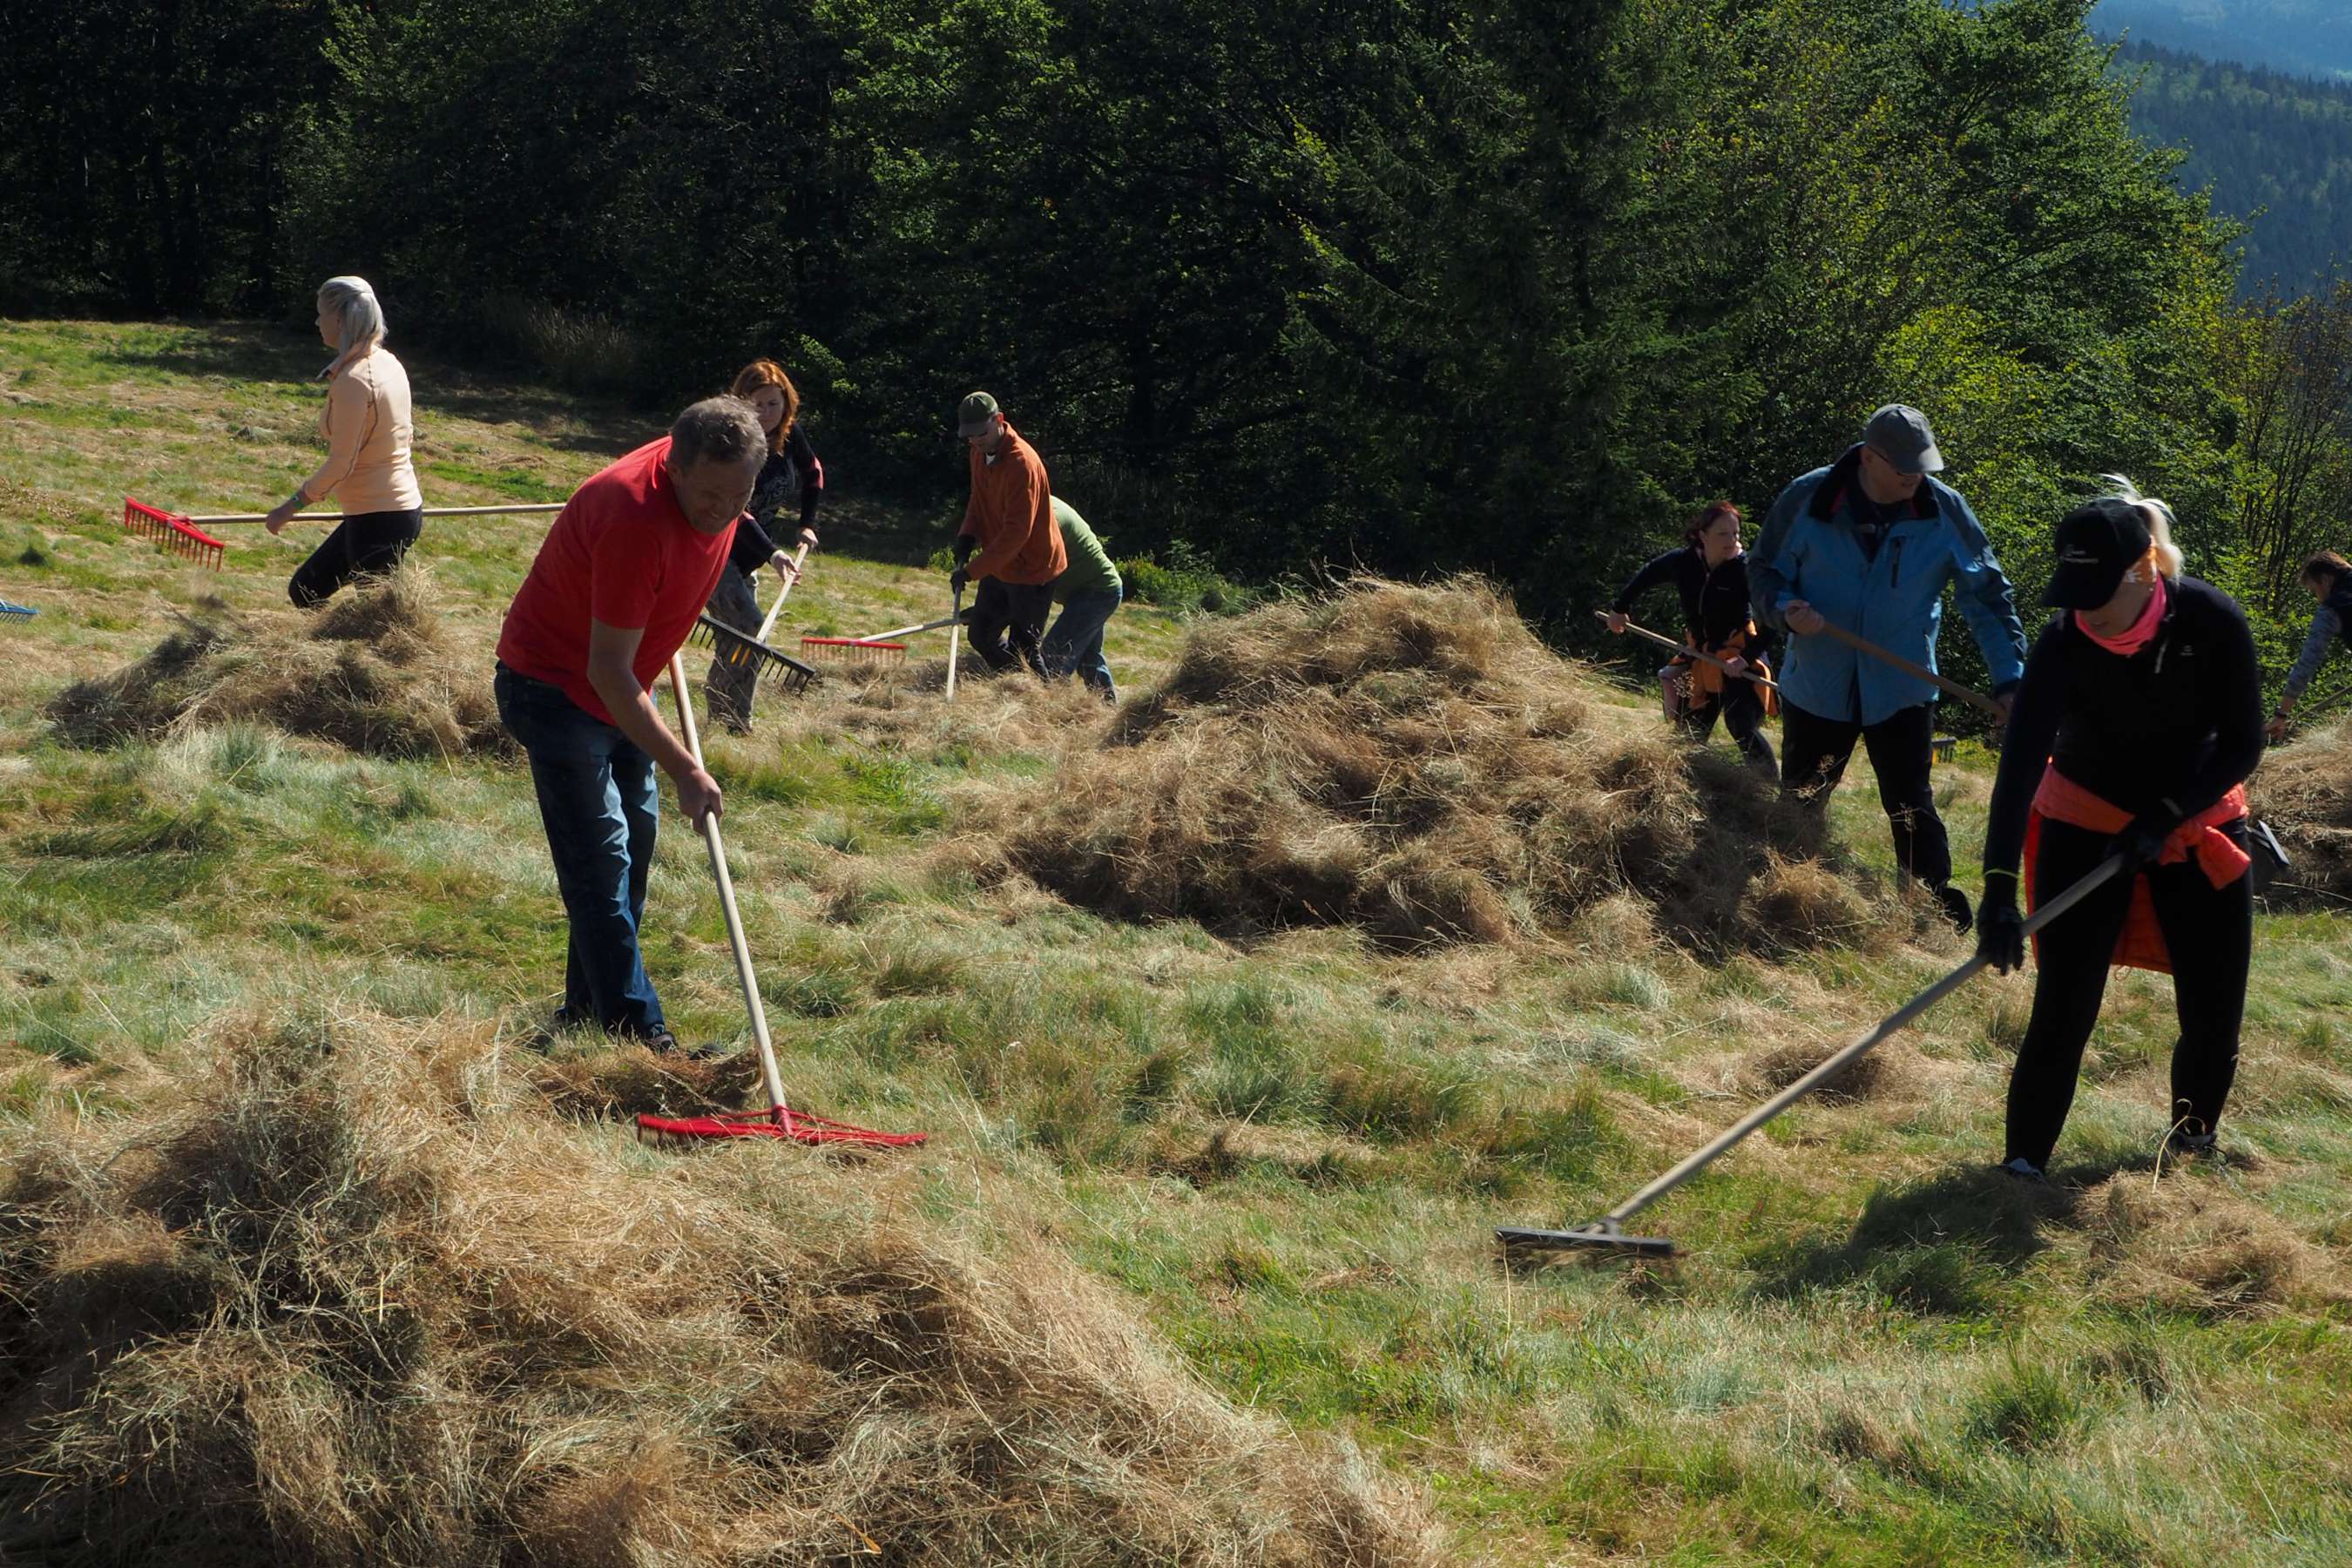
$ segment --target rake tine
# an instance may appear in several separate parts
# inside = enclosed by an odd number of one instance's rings
[[[164,512],[125,497],[124,525],[127,531],[155,540],[165,548],[220,571],[227,545],[190,523],[187,519]]]

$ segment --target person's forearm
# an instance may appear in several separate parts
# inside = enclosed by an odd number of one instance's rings
[[[633,670],[624,667],[617,669],[591,660],[587,671],[589,682],[625,736],[675,779],[695,770],[694,758],[662,719],[650,692],[637,683]]]

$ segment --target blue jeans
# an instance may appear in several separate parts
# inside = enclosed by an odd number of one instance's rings
[[[521,676],[500,663],[493,688],[502,722],[526,751],[569,928],[564,1009],[569,1022],[595,1021],[610,1033],[648,1039],[667,1031],[662,1009],[641,961],[638,931],[656,840],[659,802],[654,763],[618,728],[591,717],[556,686]]]
[[[1107,700],[1116,701],[1116,687],[1102,647],[1107,621],[1123,602],[1120,590],[1111,590],[1074,595],[1042,641],[1041,651],[1048,679],[1076,673],[1085,684],[1103,693]]]

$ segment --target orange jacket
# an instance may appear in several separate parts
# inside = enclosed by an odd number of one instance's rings
[[[992,576],[1009,584],[1050,584],[1066,567],[1066,551],[1052,513],[1050,489],[1045,468],[1034,451],[1008,424],[996,455],[985,459],[975,450],[971,453],[971,496],[960,533],[976,538],[979,548],[965,568],[973,579]]]

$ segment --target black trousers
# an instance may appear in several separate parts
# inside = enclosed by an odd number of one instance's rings
[[[297,570],[289,583],[289,596],[297,607],[308,608],[320,603],[361,574],[388,573],[395,569],[421,532],[422,509],[348,515]]]
[[[1045,624],[1053,607],[1052,584],[1009,584],[992,577],[979,578],[973,607],[966,624],[971,647],[993,671],[1002,671],[1020,663],[1042,676],[1045,666],[1040,646]]]
[[[1760,693],[1751,682],[1728,678],[1723,689],[1713,696],[1706,705],[1685,709],[1681,719],[1693,742],[1701,743],[1710,737],[1719,718],[1748,762],[1769,775],[1778,770],[1774,752],[1763,731],[1766,715]]]
[[[2213,1131],[2234,1077],[2251,954],[2252,915],[2250,875],[2217,889],[2193,860],[2146,870],[2151,899],[2174,970],[2179,1035],[2170,1065],[2171,1120],[2191,1134]],[[2127,914],[2132,889],[2129,879],[2111,880],[2040,932],[2034,1004],[2008,1089],[2006,1158],[2022,1157],[2038,1168],[2046,1166],[2071,1107],[2085,1045],[2100,1011],[2115,944]],[[2042,901],[2053,899],[2102,861],[2110,850],[2109,836],[2044,820],[2040,831],[2035,888]],[[2243,819],[2223,828],[2244,848]]]
[[[1864,745],[1874,772],[1898,863],[1932,889],[1949,882],[1951,866],[1948,834],[1934,804],[1930,773],[1934,706],[1927,703],[1905,709],[1874,724],[1824,718],[1799,707],[1782,699],[1782,791],[1824,811],[1830,793],[1842,778],[1857,740]]]

